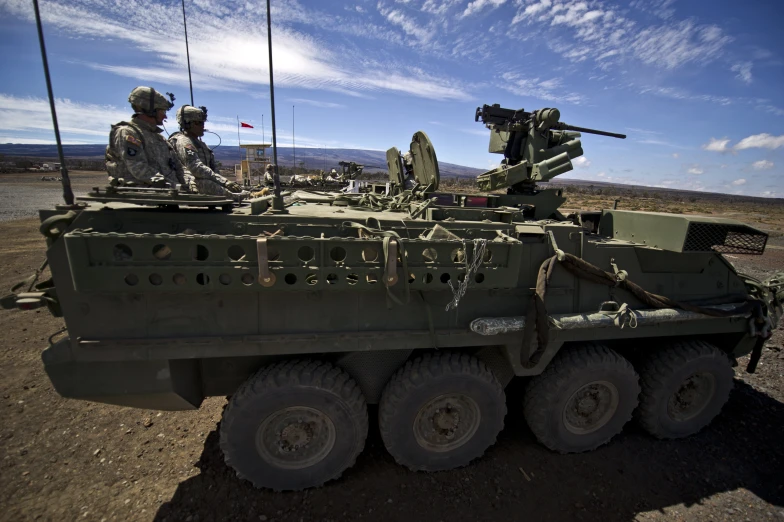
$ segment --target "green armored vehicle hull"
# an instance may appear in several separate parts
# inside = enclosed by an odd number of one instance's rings
[[[391,180],[398,189],[396,196],[295,194],[285,211],[273,211],[264,197],[233,208],[229,201],[162,190],[95,189],[80,208],[40,212],[53,280],[3,302],[23,308],[45,305],[66,319],[67,335],[43,351],[44,366],[58,393],[67,397],[152,409],[196,409],[206,396],[231,395],[219,430],[227,463],[256,486],[285,490],[316,486],[342,475],[362,450],[368,427],[367,404],[378,404],[380,430],[386,447],[398,462],[414,470],[444,470],[468,464],[493,444],[506,416],[504,388],[515,378],[527,378],[524,416],[540,443],[563,453],[590,450],[610,441],[633,416],[655,437],[676,438],[698,432],[718,414],[732,387],[732,361],[751,352],[754,365],[781,312],[781,281],[759,282],[738,274],[720,252],[763,253],[767,235],[740,223],[716,218],[609,210],[564,218],[557,209],[562,194],[526,185],[521,172],[544,173],[533,157],[508,161],[499,171],[517,166],[508,195],[438,193],[438,165],[432,143],[420,131],[411,142],[411,165],[404,165],[396,148],[387,153]],[[505,181],[492,170],[482,176],[496,187]],[[408,166],[415,181],[414,188],[404,186]],[[559,171],[570,165],[568,156],[558,156]]]

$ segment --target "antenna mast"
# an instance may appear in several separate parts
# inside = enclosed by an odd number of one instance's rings
[[[292,105],[292,138],[293,152],[294,172],[296,173],[296,155],[295,134],[295,112],[294,114],[295,107],[296,106]]]
[[[272,47],[271,26],[270,0],[267,0],[267,18],[268,40],[269,62],[270,86],[271,111],[272,123],[273,158],[274,164],[274,196],[272,204],[273,210],[284,211],[284,204],[281,192],[280,179],[278,169],[276,137],[275,111],[274,92]]]
[[[57,147],[60,161],[60,171],[62,180],[63,192],[63,197],[66,204],[70,206],[74,205],[74,195],[72,190],[63,152],[59,129],[50,77],[43,33],[38,3],[38,0],[33,0],[40,47],[46,82]]]
[[[188,69],[189,78],[190,94],[191,106],[195,105],[194,104],[193,91],[192,84],[191,71],[189,55],[189,49],[187,31],[187,27],[185,9],[185,0],[182,0],[182,8],[184,29],[185,37],[186,49],[186,53]]]

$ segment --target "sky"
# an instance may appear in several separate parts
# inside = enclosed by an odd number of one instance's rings
[[[629,135],[625,140],[583,134],[584,156],[574,161],[575,170],[562,177],[638,185],[784,198],[784,32],[780,28],[784,7],[782,0],[696,2],[684,0],[366,0],[342,1],[271,0],[277,145],[384,150],[394,145],[405,151],[417,129],[428,133],[440,160],[489,170],[503,158],[487,152],[489,131],[473,119],[476,106],[498,103],[512,109],[560,108],[562,122]],[[41,0],[40,6],[63,143],[106,143],[111,124],[131,117],[128,95],[139,84],[176,94],[175,108],[190,101],[181,0]],[[242,142],[270,141],[271,119],[265,1],[185,0],[195,105],[208,106],[208,145],[237,146],[237,118],[255,126],[241,131]],[[31,0],[0,0],[0,143],[55,143]],[[177,126],[172,109],[165,128],[172,133]]]

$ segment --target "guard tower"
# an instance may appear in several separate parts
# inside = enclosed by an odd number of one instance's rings
[[[245,150],[245,159],[241,160],[241,163],[235,165],[235,175],[237,182],[245,186],[252,185],[251,174],[255,169],[261,177],[266,166],[271,162],[269,157],[266,153],[266,149],[272,146],[270,144],[260,143],[262,144],[241,144],[240,147]]]

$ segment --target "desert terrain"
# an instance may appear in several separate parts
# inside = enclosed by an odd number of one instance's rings
[[[507,390],[508,412],[500,439],[484,456],[465,468],[442,473],[414,473],[397,465],[384,448],[370,409],[371,428],[364,452],[342,478],[317,489],[287,494],[255,489],[237,477],[224,463],[218,444],[217,428],[226,398],[209,398],[197,412],[155,412],[63,399],[55,393],[44,372],[40,356],[49,336],[63,328],[63,321],[41,311],[0,311],[0,405],[0,520],[212,521],[217,520],[289,521],[404,520],[408,521],[545,520],[657,521],[661,520],[784,521],[784,328],[780,327],[768,342],[756,374],[745,373],[746,357],[737,366],[734,390],[721,415],[700,434],[678,441],[656,441],[632,422],[609,444],[587,454],[558,455],[537,444],[522,417],[522,381],[515,380]],[[38,231],[35,209],[60,203],[60,183],[40,181],[41,173],[0,175],[0,282],[6,289],[30,275],[43,262],[45,243]],[[740,269],[760,278],[784,268],[784,207],[756,202],[666,198],[644,195],[622,197],[621,208],[704,213],[734,217],[771,233],[768,248],[763,256],[727,256]],[[617,195],[609,189],[583,193],[566,189],[570,208],[595,209],[611,207]],[[74,191],[78,194],[105,182],[105,173],[72,172]]]

